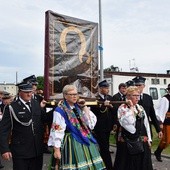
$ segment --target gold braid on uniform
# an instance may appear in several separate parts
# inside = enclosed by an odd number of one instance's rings
[[[101,113],[105,113],[108,109],[106,106],[104,110],[99,109],[101,110],[100,111]],[[102,106],[100,103],[100,108]]]

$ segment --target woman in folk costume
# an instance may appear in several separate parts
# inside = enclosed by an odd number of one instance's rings
[[[96,123],[96,116],[90,111],[88,107],[84,105],[85,101],[83,100],[84,103],[80,102],[81,98],[77,104],[78,99],[78,95],[76,87],[72,85],[66,85],[63,89],[63,95],[64,99],[56,108],[54,112],[53,118],[53,122],[48,143],[49,146],[53,146],[54,150],[54,157],[58,163],[60,161],[60,169],[65,170],[101,170],[106,168],[101,157],[98,150],[98,146],[96,141],[89,129],[93,129]],[[53,167],[49,167],[50,170]]]
[[[119,149],[117,149],[115,161],[114,166],[114,170],[152,170],[151,151],[150,146],[151,148],[151,137],[149,124],[148,119],[144,110],[143,107],[138,104],[137,105],[139,98],[139,92],[137,87],[135,86],[131,86],[127,88],[127,94],[126,96],[127,100],[127,104],[122,104],[118,109],[118,119],[120,123],[121,127],[118,136],[118,141],[121,143]],[[138,143],[140,143],[140,147],[133,147]]]

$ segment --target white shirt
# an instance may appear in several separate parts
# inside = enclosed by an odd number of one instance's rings
[[[122,104],[118,109],[118,119],[120,123],[120,125],[124,128],[129,132],[133,134],[136,132],[135,123],[136,125],[136,117],[134,113],[137,112],[136,107],[137,106],[134,106],[130,108],[125,104]],[[149,123],[146,113],[141,106],[137,104],[138,110],[139,110],[143,109],[141,110],[143,111],[145,116],[144,119],[144,125],[146,129],[147,134],[149,141],[152,141],[151,136]]]
[[[53,120],[52,127],[50,131],[50,134],[48,142],[48,146],[55,146],[57,148],[61,147],[61,143],[64,137],[65,133],[66,125],[65,120],[62,115],[58,112],[54,111],[53,114]],[[89,110],[89,119],[83,111],[83,116],[85,116],[86,124],[90,129],[93,129],[97,121],[97,119],[93,112]],[[56,127],[58,128],[53,128]]]
[[[169,101],[166,97],[162,97],[159,102],[159,104],[157,108],[155,110],[158,121],[161,121],[163,123],[165,119],[165,117],[169,107]]]
[[[104,95],[100,93],[99,94],[103,100],[104,99],[105,99]]]
[[[30,109],[28,105],[26,103],[28,102],[26,102],[20,97],[19,96],[19,100],[26,106],[29,111],[30,111]],[[30,103],[32,102],[30,101],[29,101]]]

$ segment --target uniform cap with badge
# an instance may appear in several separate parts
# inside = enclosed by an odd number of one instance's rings
[[[127,87],[134,86],[135,84],[133,80],[130,80],[125,83]]]
[[[18,86],[18,89],[21,91],[25,92],[29,92],[33,91],[32,86],[32,84],[27,82],[24,82],[24,81],[20,83],[15,86]]]
[[[132,79],[134,81],[135,85],[144,85],[145,83],[146,78],[145,78],[141,76],[136,76],[136,77]]]
[[[107,80],[102,80],[104,81],[99,82],[98,86],[101,87],[109,87],[109,82],[108,84]]]
[[[37,79],[35,75],[32,75],[23,79],[23,82],[31,83],[33,85],[38,85]]]
[[[5,91],[4,90],[2,98],[3,100],[6,99],[10,99],[12,97],[9,92]]]

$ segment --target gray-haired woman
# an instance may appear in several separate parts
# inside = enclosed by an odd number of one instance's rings
[[[80,170],[86,170],[84,169],[92,170],[96,169],[97,170],[101,170],[105,168],[105,166],[101,157],[98,150],[98,146],[96,140],[89,129],[93,129],[96,123],[96,116],[90,111],[88,107],[84,105],[84,100],[78,103],[78,99],[79,99],[76,87],[72,85],[66,85],[63,89],[63,95],[64,99],[54,111],[52,127],[50,133],[48,144],[49,146],[53,146],[54,150],[54,157],[58,160],[60,160],[60,169],[75,170],[79,169]]]

